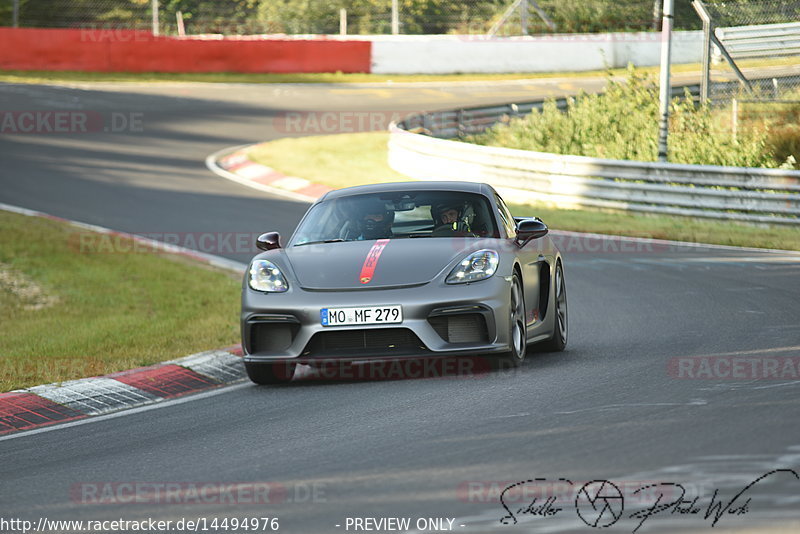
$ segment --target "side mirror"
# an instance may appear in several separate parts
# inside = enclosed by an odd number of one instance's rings
[[[281,248],[280,241],[280,236],[278,232],[268,232],[270,233],[265,233],[259,236],[256,241],[256,245],[258,249],[266,251]]]
[[[517,225],[516,236],[515,240],[519,246],[523,246],[531,240],[540,238],[544,236],[549,232],[548,228],[544,222],[537,218],[530,218],[519,221]]]

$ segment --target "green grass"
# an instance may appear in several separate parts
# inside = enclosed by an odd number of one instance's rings
[[[294,74],[260,73],[251,74],[241,73],[114,73],[63,71],[22,71],[0,70],[0,82],[15,83],[99,82],[129,82],[144,83],[163,82],[252,83],[374,83],[397,82],[441,82],[509,80],[563,77],[605,77],[610,72],[616,75],[623,75],[626,69],[611,69],[613,70],[551,72],[545,73],[468,73],[433,75],[426,74],[412,75],[403,75],[356,73],[298,73]],[[700,66],[696,64],[674,65],[673,72],[699,72]],[[641,70],[649,72],[657,72],[657,67],[648,67]]]
[[[68,71],[34,71],[0,70],[0,82],[14,83],[106,82],[162,83],[183,82],[226,83],[357,83],[422,82],[495,81],[563,77],[571,78],[590,77],[623,76],[627,73],[626,67],[589,71],[583,71],[495,73],[464,73],[433,75],[429,74],[419,74],[415,75],[401,74],[343,73],[237,73],[229,72],[207,73],[158,73],[154,72],[136,73],[125,72],[115,73]],[[700,64],[675,64],[670,67],[673,74],[700,73],[701,68]],[[796,65],[798,57],[794,56],[785,58],[770,58],[769,66]],[[740,68],[760,67],[764,65],[764,60],[746,60],[739,63]],[[636,68],[640,72],[654,74],[659,72],[658,66]]]
[[[387,163],[387,145],[389,138],[389,132],[366,132],[360,133],[289,138],[285,138],[261,144],[251,148],[249,154],[251,159],[274,168],[284,173],[300,177],[335,188],[374,183],[404,181],[409,180],[406,176],[391,169]]]
[[[753,225],[680,217],[673,217],[589,209],[564,209],[548,204],[524,205],[513,204],[513,199],[509,199],[513,213],[519,216],[538,215],[553,229],[566,230],[738,246],[800,250],[800,232],[794,227]],[[404,181],[409,179],[390,168],[387,163],[389,134],[384,132],[364,133],[281,139],[259,145],[251,150],[251,158],[286,174],[298,176],[336,188],[380,182]]]
[[[510,205],[515,216],[539,216],[553,229],[595,233],[620,235],[701,243],[792,250],[800,250],[800,231],[786,226],[762,226],[683,217],[677,217],[582,209],[578,210],[560,209],[551,205]]]
[[[0,391],[103,374],[143,366],[205,350],[229,346],[238,342],[238,321],[240,282],[238,277],[193,263],[179,256],[138,251],[112,252],[95,246],[81,252],[81,237],[88,232],[60,222],[0,211],[0,319]],[[97,234],[92,234],[82,242],[99,245]]]

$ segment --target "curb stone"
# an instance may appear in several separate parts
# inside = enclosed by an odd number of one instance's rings
[[[114,373],[108,375],[37,386],[0,394],[0,436],[14,432],[25,431],[49,425],[67,422],[159,402],[164,400],[223,386],[246,379],[241,346],[237,345],[225,349],[208,351],[150,366]]]
[[[333,188],[298,177],[286,175],[272,168],[253,161],[248,157],[248,150],[256,145],[248,145],[231,149],[227,149],[209,156],[206,161],[207,167],[216,174],[250,187],[268,192],[275,193],[297,200],[305,202],[313,202],[326,193],[333,190]]]

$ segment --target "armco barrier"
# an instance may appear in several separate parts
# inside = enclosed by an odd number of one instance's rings
[[[367,41],[346,40],[245,37],[209,38],[189,37],[157,37],[148,32],[127,30],[0,28],[0,70],[39,70],[109,72],[231,72],[248,73],[369,72],[371,65],[371,43]]]
[[[541,101],[410,116],[400,123],[390,125],[389,162],[392,168],[413,178],[425,180],[463,180],[487,182],[500,188],[512,189],[532,198],[557,203],[655,213],[778,224],[800,225],[800,171],[609,160],[478,145],[445,139],[463,134],[479,132],[503,118],[529,112],[531,108],[541,106]]]

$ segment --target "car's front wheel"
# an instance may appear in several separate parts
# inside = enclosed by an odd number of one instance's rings
[[[527,347],[527,342],[525,308],[524,298],[521,281],[518,274],[515,272],[512,279],[509,307],[509,351],[498,358],[498,362],[501,366],[506,368],[519,366],[525,359]]]
[[[295,373],[296,363],[288,362],[282,362],[280,363],[245,363],[246,372],[251,381],[260,385],[269,385],[285,383],[291,381]]]

